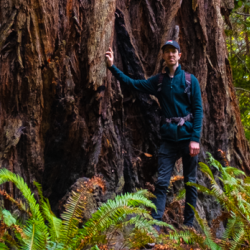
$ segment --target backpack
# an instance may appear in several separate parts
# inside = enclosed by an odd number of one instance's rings
[[[191,78],[191,74],[186,72],[185,72],[185,76],[186,88],[184,92],[185,93],[187,94],[188,100],[191,106],[191,83],[192,85]],[[161,87],[164,75],[163,73],[160,73],[158,80],[157,88],[158,87],[157,91],[158,95],[161,91]]]

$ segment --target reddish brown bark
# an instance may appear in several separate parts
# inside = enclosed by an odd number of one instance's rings
[[[240,168],[249,173],[249,145],[245,139],[235,95],[224,37],[221,8],[229,12],[233,5],[233,0],[226,1],[227,5],[219,0],[165,0],[139,0],[108,0],[98,1],[76,0],[51,1],[33,0],[1,1],[0,16],[1,31],[0,36],[1,57],[0,62],[0,165],[22,175],[32,188],[32,181],[36,180],[43,183],[45,195],[49,197],[55,211],[58,206],[58,202],[77,179],[83,176],[90,177],[99,173],[106,181],[107,191],[102,200],[113,197],[123,191],[134,191],[136,187],[144,187],[146,182],[154,183],[157,164],[157,149],[159,145],[159,109],[156,99],[145,94],[130,90],[114,79],[106,68],[104,53],[112,45],[115,53],[115,64],[128,75],[134,78],[146,78],[159,71],[161,56],[160,46],[168,39],[179,39],[183,54],[181,62],[184,69],[195,75],[200,81],[204,106],[204,123],[202,135],[200,160],[204,161],[206,150],[219,158],[218,149],[225,151],[232,165]],[[198,204],[199,211],[210,211],[208,199]],[[6,189],[16,196],[14,187],[10,184]],[[204,177],[199,173],[199,181],[203,183]],[[213,207],[214,215],[218,212]]]

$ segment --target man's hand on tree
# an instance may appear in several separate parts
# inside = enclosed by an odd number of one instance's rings
[[[109,49],[106,53],[105,55],[106,57],[107,66],[110,67],[113,65],[114,55],[113,57],[113,52],[110,46]]]
[[[189,145],[190,155],[192,157],[196,156],[200,151],[200,144],[198,142],[192,141],[191,141]]]

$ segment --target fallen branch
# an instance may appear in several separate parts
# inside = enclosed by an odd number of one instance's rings
[[[235,87],[235,90],[238,90],[250,93],[250,90],[245,89],[243,88]]]
[[[241,62],[243,63],[247,71],[250,73],[250,71],[243,60],[236,54],[236,55]]]
[[[234,13],[237,14],[245,16],[250,16],[250,14],[243,13],[237,12]]]

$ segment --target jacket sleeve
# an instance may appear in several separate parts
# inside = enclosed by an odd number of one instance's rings
[[[108,67],[108,68],[117,79],[121,82],[128,85],[130,87],[140,91],[146,93],[153,95],[156,95],[157,93],[157,89],[156,91],[158,80],[159,75],[156,75],[146,80],[134,80],[127,76],[114,65],[110,66],[112,67]]]
[[[191,78],[192,76],[191,82],[192,80],[192,92],[191,90],[192,99],[191,104],[192,102],[192,112],[194,117],[193,126],[193,130],[190,141],[200,142],[200,138],[201,134],[203,117],[203,111],[201,93],[200,86],[198,81],[197,78],[192,75]]]

